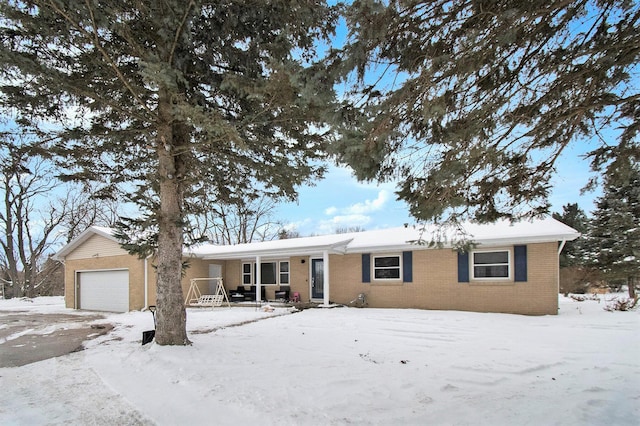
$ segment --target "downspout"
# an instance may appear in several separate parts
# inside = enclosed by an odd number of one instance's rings
[[[323,304],[328,307],[330,303],[330,297],[329,293],[330,291],[329,268],[329,259],[328,250],[324,250],[323,255],[323,274],[324,278],[323,283]]]
[[[255,260],[256,274],[256,308],[261,305],[262,300],[261,299],[261,256],[257,255]]]
[[[148,261],[147,261],[150,256],[150,255],[144,258],[144,303],[145,309],[148,309],[149,305],[148,300]]]
[[[560,264],[559,266],[560,255],[566,243],[566,239],[563,239],[560,243],[557,254],[558,257],[557,262],[558,266],[557,275],[557,283],[556,281],[557,286],[556,293],[560,294],[559,293],[560,273]]]
[[[566,243],[566,240],[562,240],[560,245],[558,249],[558,256],[560,255]]]

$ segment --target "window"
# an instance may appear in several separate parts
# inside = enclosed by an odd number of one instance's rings
[[[276,268],[277,262],[261,262],[260,266],[261,274],[261,284],[269,285],[273,285],[277,283],[276,281],[277,277]]]
[[[280,264],[280,274],[279,281],[280,285],[289,285],[289,262],[287,261],[281,261]]]
[[[251,285],[253,281],[252,280],[252,264],[250,263],[243,263],[242,266],[242,279],[243,285]]]
[[[269,262],[260,262],[261,284],[264,285],[277,285],[275,284],[289,285],[289,261],[284,261],[276,262],[276,261]],[[255,263],[242,263],[242,279],[243,285],[254,285],[257,281],[256,276]]]
[[[400,256],[381,256],[379,257],[374,257],[373,267],[374,277],[375,280],[399,280],[401,276],[401,267]]]
[[[478,252],[472,252],[473,272],[473,279],[505,279],[510,278],[510,254],[508,250],[502,250],[504,251]]]

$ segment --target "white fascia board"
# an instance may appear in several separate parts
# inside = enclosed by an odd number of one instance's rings
[[[207,260],[230,260],[255,258],[257,256],[268,258],[288,257],[297,256],[307,256],[321,254],[325,250],[333,254],[345,254],[347,245],[352,239],[348,239],[325,245],[318,245],[291,247],[273,248],[266,248],[258,250],[253,250],[249,244],[239,250],[234,250],[234,246],[220,246],[220,253],[205,253],[201,254],[202,259]]]
[[[573,233],[571,234],[545,235],[533,236],[511,237],[474,239],[471,236],[470,241],[480,246],[488,247],[491,246],[506,246],[527,244],[555,242],[562,241],[572,241],[579,237],[580,233]],[[443,249],[450,249],[454,246],[447,242],[440,247],[435,246],[431,248],[428,244],[406,243],[407,244],[385,245],[379,245],[359,246],[355,248],[347,248],[346,253],[352,254],[359,253],[369,253],[392,252],[424,250]]]
[[[430,248],[425,245],[406,243],[407,244],[395,245],[382,245],[362,246],[356,247],[358,248],[347,249],[346,253],[350,254],[365,253],[372,253],[393,252],[422,250]]]
[[[534,236],[530,236],[518,238],[502,238],[486,239],[475,241],[478,245],[489,246],[512,245],[517,245],[531,243],[542,243],[566,241],[572,241],[578,238],[581,234],[576,234],[550,235]]]

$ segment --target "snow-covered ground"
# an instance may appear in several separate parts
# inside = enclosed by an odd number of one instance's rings
[[[295,314],[284,308],[270,312],[240,307],[188,310],[188,328],[193,346],[183,347],[140,346],[141,332],[153,327],[152,315],[146,311],[109,315],[107,319],[116,326],[112,333],[88,342],[86,350],[20,367],[0,369],[0,425],[63,424],[316,425],[370,424],[437,425],[640,425],[640,312],[605,312],[601,301],[578,302],[560,296],[560,315],[539,317],[442,311],[344,308],[305,310]],[[66,312],[61,298],[38,298],[34,302],[0,301],[0,310],[30,310],[36,312]]]

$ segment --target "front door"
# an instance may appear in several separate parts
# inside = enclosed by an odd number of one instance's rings
[[[222,278],[222,266],[218,264],[209,264],[209,278]],[[216,294],[217,288],[218,280],[209,280],[209,294]]]
[[[322,299],[324,296],[323,290],[324,288],[324,268],[323,259],[312,259],[311,270],[311,295],[313,299]]]

